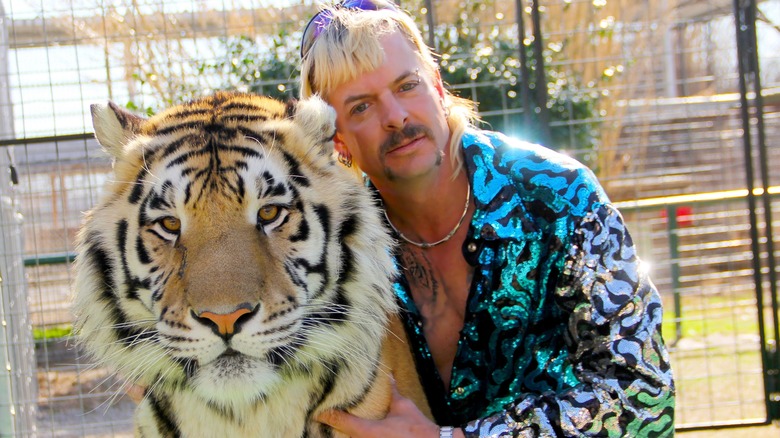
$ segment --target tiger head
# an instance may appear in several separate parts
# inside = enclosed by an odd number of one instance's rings
[[[287,104],[261,96],[221,93],[172,108],[148,119],[139,118],[112,104],[91,106],[97,140],[112,157],[114,177],[105,190],[101,203],[88,213],[78,238],[74,309],[77,331],[85,348],[99,360],[112,366],[126,379],[156,389],[185,387],[212,403],[236,404],[253,402],[273,392],[287,376],[346,361],[365,362],[368,370],[373,363],[388,313],[395,309],[389,277],[393,274],[389,239],[373,199],[351,173],[334,162],[335,112],[318,98]]]

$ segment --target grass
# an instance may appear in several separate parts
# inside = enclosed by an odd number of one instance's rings
[[[48,327],[33,327],[33,339],[37,342],[42,342],[71,337],[72,333],[72,325],[64,325]]]
[[[679,321],[675,314],[673,302],[670,296],[664,298],[664,316],[662,328],[666,341],[670,342],[675,339],[678,321],[682,336],[688,338],[693,338],[717,335],[752,334],[758,334],[759,330],[755,300],[748,297],[727,297],[720,294],[710,296],[686,297],[682,299]]]
[[[670,349],[671,360],[677,389],[676,426],[681,427],[712,423],[737,422],[752,420],[760,421],[766,418],[765,399],[757,307],[755,297],[749,293],[706,293],[709,289],[702,287],[702,294],[682,297],[679,319],[675,314],[672,296],[664,296],[664,319],[662,325],[665,340]],[[678,322],[680,326],[680,338],[676,337]],[[771,314],[771,308],[766,310],[768,318]]]

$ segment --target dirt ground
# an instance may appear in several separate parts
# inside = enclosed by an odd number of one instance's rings
[[[716,429],[703,431],[677,432],[676,436],[679,438],[776,438],[780,437],[780,426],[776,425],[769,425],[767,426],[762,426],[738,428],[732,428]]]
[[[55,438],[100,437],[132,437],[132,416],[136,405],[121,392],[116,393],[121,384],[104,370],[100,369],[74,371],[71,367],[38,372],[39,400],[36,425],[38,436]]]
[[[132,438],[132,415],[135,404],[125,396],[112,400],[112,395],[120,384],[104,370],[82,370],[79,374],[71,370],[55,370],[46,372],[40,372],[38,376],[40,392],[40,399],[37,426],[39,436],[57,438],[76,438],[80,437],[97,438]],[[701,431],[677,432],[679,438],[780,438],[780,428],[776,425],[769,426],[716,429]]]
[[[677,424],[705,423],[716,418],[729,421],[763,415],[760,379],[760,367],[755,339],[743,336],[729,342],[725,339],[707,338],[699,345],[688,339],[682,341],[673,349],[672,356],[678,388]],[[125,395],[120,382],[105,370],[79,366],[78,353],[66,345],[57,357],[58,349],[51,348],[46,361],[38,364],[38,394],[37,435],[42,437],[61,438],[132,437],[132,416],[135,404]],[[768,426],[715,429],[685,432],[681,431],[677,434],[683,438],[780,438],[780,426]],[[714,408],[713,398],[728,402],[732,399],[740,402]],[[703,378],[718,370],[717,385],[709,378]],[[730,348],[734,341],[740,348]]]

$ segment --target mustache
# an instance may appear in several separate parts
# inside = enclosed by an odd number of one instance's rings
[[[406,125],[404,128],[398,131],[394,131],[384,140],[380,146],[380,152],[383,154],[407,141],[411,140],[420,136],[420,134],[431,139],[433,138],[433,133],[428,127],[421,125]]]

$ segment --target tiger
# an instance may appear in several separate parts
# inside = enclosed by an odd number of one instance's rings
[[[100,365],[110,367],[121,379],[145,389],[134,413],[134,435],[141,437],[329,437],[342,435],[313,418],[325,410],[340,409],[371,420],[385,417],[395,388],[431,417],[399,317],[391,281],[397,270],[392,259],[392,239],[382,221],[378,204],[360,181],[334,158],[335,111],[318,97],[283,102],[266,96],[219,91],[213,95],[171,107],[147,119],[111,103],[90,105],[96,140],[112,159],[112,174],[97,205],[86,213],[77,235],[73,311],[78,344]]]

